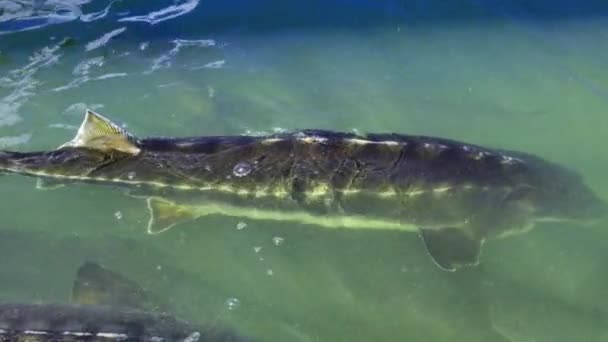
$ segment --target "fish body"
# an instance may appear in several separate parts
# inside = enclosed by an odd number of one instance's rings
[[[0,341],[37,341],[41,342],[52,341],[56,342],[71,341],[150,341],[180,341],[187,342],[202,341],[199,330],[186,323],[166,314],[155,314],[134,309],[115,308],[108,306],[68,304],[40,304],[6,303],[0,305]]]
[[[586,222],[606,215],[606,204],[589,189],[575,172],[530,154],[489,148],[441,138],[395,134],[372,134],[364,135],[317,130],[259,136],[226,136],[179,138],[138,138],[97,113],[87,111],[84,122],[73,140],[52,151],[34,152],[0,152],[0,170],[50,179],[54,182],[79,181],[126,186],[133,194],[146,198],[151,214],[147,232],[160,233],[179,223],[214,214],[269,220],[290,221],[332,228],[398,230],[419,232],[434,261],[446,270],[477,264],[482,243],[487,239],[529,230],[536,222],[549,220]]]
[[[79,269],[73,289],[71,303],[0,303],[0,342],[74,342],[78,341],[99,342],[230,342],[251,341],[232,332],[214,327],[196,326],[164,312],[146,308],[144,290],[120,275],[91,262],[86,262]]]

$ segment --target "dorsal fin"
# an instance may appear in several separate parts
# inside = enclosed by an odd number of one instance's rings
[[[93,262],[85,262],[78,270],[73,286],[71,300],[73,303],[94,305],[105,305],[121,307],[138,308],[142,309],[149,305],[147,292],[137,284],[122,275],[107,269]]]
[[[133,135],[101,115],[91,110],[87,109],[84,119],[75,137],[70,141],[60,146],[59,148],[66,147],[84,147],[104,151],[108,151],[113,150],[135,155],[139,153],[140,149],[137,145],[137,138]]]

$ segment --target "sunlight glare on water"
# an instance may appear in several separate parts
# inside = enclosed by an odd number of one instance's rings
[[[28,151],[51,150],[74,138],[87,107],[108,117],[139,138],[269,134],[306,129],[325,129],[362,134],[373,132],[439,136],[485,146],[531,153],[574,169],[599,196],[607,200],[608,136],[608,5],[600,1],[540,1],[528,4],[516,1],[407,1],[385,0],[273,2],[170,0],[148,2],[71,0],[41,1],[0,0],[0,149]],[[604,222],[591,230],[572,224],[547,223],[528,233],[485,242],[480,266],[455,273],[437,269],[415,233],[371,230],[321,229],[313,225],[208,215],[153,236],[146,233],[150,211],[138,190],[81,183],[50,190],[37,190],[32,178],[2,174],[0,184],[4,198],[0,200],[0,259],[13,261],[0,264],[0,298],[10,300],[65,301],[77,266],[91,259],[126,275],[167,302],[175,315],[198,322],[218,322],[264,341],[600,341],[608,338],[605,259],[608,234]],[[226,168],[227,175],[245,182],[259,171],[253,162],[243,160]],[[142,175],[127,173],[129,181]]]

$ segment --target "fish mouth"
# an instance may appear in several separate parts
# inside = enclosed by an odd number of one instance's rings
[[[597,196],[593,196],[582,203],[586,204],[581,207],[577,214],[574,218],[589,222],[594,223],[600,222],[608,219],[608,203],[601,198]]]
[[[572,219],[582,225],[589,226],[593,226],[606,221],[608,218],[608,205],[604,201],[598,200],[598,201],[587,207],[580,216]]]
[[[608,203],[602,198],[594,194],[586,197],[579,202],[580,204],[571,208],[571,210],[567,210],[565,214],[569,213],[572,215],[568,218],[583,224],[592,225],[608,220]]]
[[[591,204],[582,208],[570,211],[555,212],[555,211],[545,213],[537,216],[534,220],[539,223],[563,223],[587,226],[594,226],[600,223],[605,222],[608,218],[608,205],[607,203],[598,199]]]
[[[590,208],[590,219],[595,223],[602,222],[608,219],[608,205],[607,203],[603,201],[599,201],[594,207]]]

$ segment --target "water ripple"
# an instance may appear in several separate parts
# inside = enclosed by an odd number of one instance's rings
[[[109,5],[104,9],[100,11],[86,14],[82,14],[79,19],[83,22],[90,22],[98,20],[103,18],[107,16],[111,8],[111,6],[117,1],[111,1]]]
[[[101,56],[83,60],[74,67],[72,73],[77,77],[71,81],[66,85],[54,88],[53,91],[57,92],[77,87],[86,82],[90,81],[89,73],[93,67],[99,67],[103,66],[104,62],[104,57]]]
[[[86,109],[97,110],[104,107],[102,104],[87,104],[83,102],[79,102],[69,105],[63,112],[63,114],[72,115],[76,115],[80,116],[83,112],[84,113]]]
[[[41,83],[33,76],[41,69],[46,68],[57,63],[61,55],[58,52],[65,42],[65,40],[55,45],[43,48],[29,57],[29,63],[23,67],[9,71],[8,75],[0,78],[0,82],[3,88],[9,89],[9,94],[0,99],[0,126],[8,126],[16,124],[22,119],[18,114],[19,109],[34,95],[36,89]]]
[[[0,139],[0,148],[4,149],[5,148],[11,147],[27,143],[31,138],[31,134],[25,133],[27,134],[23,134],[16,136],[1,136]]]
[[[0,14],[0,35],[15,32],[30,30],[56,24],[72,21],[77,19],[82,15],[81,6],[92,0],[71,0],[39,1],[28,1],[0,0],[0,8],[2,11]]]
[[[67,130],[74,131],[78,130],[79,127],[73,125],[61,123],[55,123],[53,124],[49,124],[48,127],[51,128],[63,129]]]
[[[86,44],[85,49],[86,51],[90,51],[96,49],[105,45],[113,38],[123,33],[128,28],[124,27],[123,27],[116,29],[104,34],[99,38],[92,41]]]
[[[97,77],[92,80],[102,80],[119,77],[125,77],[129,74],[125,73],[108,73],[110,74],[105,74]]]
[[[0,35],[29,30],[37,29],[52,25],[70,22],[78,20],[87,23],[109,17],[113,4],[121,0],[113,0],[103,9],[85,14],[82,6],[94,2],[90,0],[0,0]],[[182,16],[194,10],[201,0],[174,0],[172,4],[166,7],[141,15],[129,16],[117,20],[120,22],[146,22],[153,25]],[[114,13],[119,17],[127,13]]]
[[[173,19],[188,13],[192,11],[196,8],[199,3],[199,0],[176,0],[172,6],[169,6],[160,10],[151,12],[145,15],[133,16],[119,19],[120,22],[136,22],[141,21],[149,23],[150,25],[154,25],[167,20]]]
[[[201,66],[197,66],[190,68],[191,70],[210,69],[222,69],[226,62],[224,61],[226,60],[218,60],[216,61],[207,63]]]
[[[171,42],[175,45],[171,50],[157,58],[153,61],[151,69],[143,73],[148,74],[159,69],[163,69],[168,68],[171,66],[173,58],[176,56],[183,47],[206,47],[215,46],[216,44],[215,40],[209,39],[190,40],[182,39],[176,39]]]

